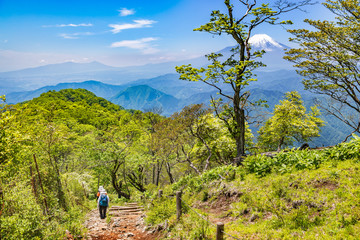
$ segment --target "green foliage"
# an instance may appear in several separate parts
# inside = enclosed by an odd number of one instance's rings
[[[237,171],[236,167],[232,165],[224,165],[226,166],[217,167],[207,171],[202,174],[202,175],[194,177],[195,176],[188,175],[182,178],[171,186],[172,190],[175,191],[180,190],[184,190],[195,193],[201,191],[208,183],[213,181],[216,180],[224,179],[225,177],[232,176],[231,173],[232,174]]]
[[[73,203],[80,202],[84,202],[84,200],[88,197],[92,190],[90,184],[94,183],[93,182],[93,176],[92,176],[88,173],[78,174],[80,173],[74,172],[69,172],[71,173],[66,173],[62,175],[63,182],[65,183],[67,190],[68,195],[69,193],[68,199]]]
[[[287,93],[285,99],[275,106],[273,116],[266,121],[264,126],[259,129],[258,145],[265,150],[279,150],[283,147],[287,147],[292,145],[294,141],[303,142],[309,141],[312,137],[318,137],[320,131],[319,127],[324,126],[323,121],[319,118],[320,112],[315,106],[311,108],[311,112],[307,113],[302,101],[299,93],[294,91]]]
[[[82,225],[86,212],[95,207],[94,198],[98,184],[105,186],[114,204],[121,204],[131,197],[132,201],[144,196],[151,197],[150,193],[143,193],[146,189],[153,190],[168,182],[166,174],[174,180],[187,175],[196,168],[202,171],[221,165],[234,157],[234,147],[228,146],[234,141],[222,122],[215,118],[200,105],[186,107],[183,111],[169,118],[165,118],[153,113],[143,113],[139,111],[126,111],[82,89],[57,91],[50,91],[33,100],[12,106],[4,106],[0,121],[0,145],[4,158],[0,165],[1,189],[4,194],[4,199],[0,199],[0,204],[5,206],[1,216],[1,239],[62,239],[67,229],[72,235],[83,236],[84,229]],[[196,181],[186,182],[186,177],[178,188],[201,189],[209,182],[222,179],[233,180],[239,172],[243,175],[244,171],[238,171],[232,166],[224,166],[207,172]],[[175,207],[163,198],[159,207],[153,215],[149,214],[149,221],[156,224],[174,216]],[[205,224],[191,233],[194,238],[201,238],[208,233]],[[204,193],[204,202],[212,196]],[[166,192],[171,193],[170,187]]]
[[[316,93],[324,94],[334,101],[324,102],[321,105],[327,112],[339,119],[352,128],[355,132],[360,133],[359,122],[359,116],[360,92],[359,88],[360,78],[360,71],[358,63],[360,59],[359,30],[360,32],[360,0],[354,0],[344,1],[342,0],[327,0],[322,4],[327,8],[335,15],[335,21],[321,20],[304,20],[315,30],[302,29],[288,30],[295,37],[290,39],[301,47],[289,50],[285,58],[294,63],[299,69],[298,73],[304,77],[303,83],[305,88]]]
[[[30,189],[24,185],[25,182],[12,183],[14,185],[10,188],[3,189],[5,194],[4,199],[4,206],[0,220],[1,228],[1,239],[44,239],[44,228],[46,228],[43,223],[46,223],[46,218],[43,214],[43,210],[41,208],[37,203],[35,198]]]
[[[224,0],[225,12],[218,10],[212,11],[210,21],[194,30],[207,32],[216,35],[226,34],[236,41],[237,46],[232,49],[230,57],[224,59],[222,53],[212,53],[206,56],[210,63],[207,67],[195,68],[190,65],[184,65],[176,68],[181,80],[194,81],[201,81],[217,90],[220,97],[219,99],[212,99],[212,104],[218,118],[224,121],[225,125],[236,142],[237,158],[245,154],[245,133],[246,131],[244,110],[251,105],[255,106],[257,103],[252,103],[248,100],[250,92],[245,89],[252,82],[257,80],[253,72],[257,68],[266,66],[257,60],[266,52],[264,50],[255,52],[251,51],[251,45],[249,41],[254,29],[263,24],[290,24],[292,21],[279,21],[279,16],[286,12],[294,10],[310,3],[310,0],[299,1],[296,3],[290,3],[286,1],[276,1],[272,5],[263,3],[239,1],[236,6],[231,0]],[[225,93],[224,88],[228,84],[232,90],[230,93]],[[227,99],[225,103],[222,98]]]
[[[251,156],[247,157],[245,161],[243,163],[249,173],[254,173],[258,176],[264,176],[271,173],[272,169],[273,163],[272,159],[264,155],[261,155],[257,156]]]
[[[157,224],[164,223],[166,219],[167,220],[172,216],[176,214],[176,199],[174,198],[170,199],[163,198],[156,200],[153,203],[153,207],[150,213],[149,211],[147,215],[146,221],[152,224]]]
[[[228,180],[216,177],[216,174],[225,170],[220,168],[210,170],[199,176],[187,176],[171,186],[173,190],[183,189],[183,200],[212,223],[231,220],[226,223],[225,231],[234,237],[249,239],[318,239],[320,235],[322,239],[357,239],[360,231],[360,208],[356,203],[360,193],[358,169],[360,156],[360,138],[355,135],[353,140],[328,149],[283,152],[271,159],[264,156],[260,156],[256,159],[269,166],[262,168],[252,165],[253,171],[249,173],[250,166],[228,168],[240,175],[242,169],[248,171],[245,178],[236,177]],[[170,224],[166,239],[178,238],[189,239],[214,239],[215,229],[191,210],[187,209],[180,221],[175,221],[175,212],[167,218]],[[149,209],[149,213],[154,217],[153,208],[158,212],[157,204],[171,200],[163,199],[158,201]],[[163,223],[167,219],[163,217],[159,221],[153,220],[153,222]],[[202,186],[196,182],[205,182]],[[270,172],[263,171],[268,167]],[[341,154],[333,154],[337,151]],[[237,193],[234,198],[233,192]],[[318,160],[313,160],[314,156]]]
[[[16,132],[11,131],[11,123],[12,125],[14,119],[10,109],[7,105],[1,104],[0,105],[0,110],[1,108],[0,117],[0,165],[6,164],[13,160],[14,160],[14,156],[18,149],[18,145],[16,142]],[[0,96],[1,101],[5,102],[6,100],[5,96]]]
[[[106,100],[104,98],[98,97],[90,91],[83,89],[64,89],[57,92],[55,91],[50,91],[46,93],[41,94],[41,96],[32,100],[35,104],[40,103],[44,103],[47,101],[53,101],[57,102],[60,100],[67,102],[82,103],[79,105],[86,106],[100,106],[105,109],[111,111],[120,111],[121,107]]]
[[[214,239],[214,231],[212,231],[211,227],[208,222],[201,218],[195,213],[191,211],[184,215],[184,216],[180,222],[174,226],[171,227],[175,229],[172,232],[171,237],[175,238],[186,239],[203,240],[207,240]],[[203,215],[205,213],[199,212]]]
[[[204,117],[204,122],[202,126],[207,135],[204,139],[211,150],[212,154],[211,163],[211,167],[216,166],[221,158],[222,162],[219,164],[232,162],[236,152],[235,141],[232,137],[225,125],[224,122],[214,116],[210,113]],[[208,154],[208,150],[203,142],[199,141],[195,146],[194,151],[197,157],[204,157]],[[246,146],[251,146],[252,137],[250,129],[247,126],[246,137],[245,135],[248,145]]]
[[[92,169],[88,166],[94,164],[89,157],[91,153],[90,149],[95,147],[96,137],[112,126],[118,124],[119,115],[128,113],[117,106],[85,90],[80,89],[76,90],[69,89],[58,92],[50,91],[31,101],[13,106],[4,106],[1,113],[0,126],[0,141],[1,155],[5,159],[1,163],[1,189],[5,197],[1,202],[4,206],[1,217],[1,239],[62,239],[67,228],[73,235],[82,235],[85,214],[89,209],[86,198],[93,196],[94,179]]]
[[[306,150],[298,151],[294,150],[287,152],[281,152],[272,157],[268,157],[260,154],[247,157],[243,163],[246,170],[250,173],[255,173],[257,176],[262,177],[274,172],[281,173],[291,172],[295,170],[312,169],[318,169],[323,162],[332,161],[343,161],[349,159],[360,159],[360,137],[354,135],[352,140],[347,143],[342,143],[333,147],[322,150]]]

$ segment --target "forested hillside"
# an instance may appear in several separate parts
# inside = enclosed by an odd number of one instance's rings
[[[134,146],[130,146],[134,141],[138,141],[149,126],[145,114],[128,112],[102,98],[97,97],[89,91],[80,90],[63,90],[59,92],[50,92],[43,94],[39,97],[25,103],[4,107],[1,116],[1,213],[1,235],[3,239],[31,239],[35,238],[44,239],[60,239],[64,234],[66,228],[74,234],[81,233],[82,225],[82,216],[89,210],[88,197],[93,198],[93,194],[97,186],[97,177],[101,178],[101,184],[110,184],[112,178],[115,186],[119,184],[117,172],[111,172],[116,164],[121,165],[129,151],[133,151]],[[131,173],[132,169],[137,170],[138,164],[126,164],[127,172]],[[126,190],[119,188],[119,192]],[[135,157],[126,160],[132,161]]]
[[[93,199],[99,183],[105,186],[114,194],[114,198],[133,199],[141,193],[161,185],[175,182],[181,177],[191,172],[201,173],[208,169],[232,161],[233,155],[232,140],[221,122],[199,105],[189,107],[167,119],[150,112],[128,111],[83,89],[66,89],[58,92],[50,91],[30,101],[14,105],[4,105],[1,114],[1,202],[2,206],[1,217],[1,234],[4,239],[23,238],[27,239],[48,237],[58,239],[64,235],[66,229],[75,235],[82,233],[81,220],[90,207],[88,199]]]
[[[1,114],[1,202],[2,206],[1,217],[1,236],[5,239],[23,238],[28,239],[49,237],[56,239],[62,238],[67,230],[74,235],[80,236],[84,234],[83,222],[85,214],[94,206],[88,201],[94,199],[98,184],[106,186],[113,199],[123,199],[120,201],[138,200],[150,197],[159,187],[175,183],[188,175],[200,175],[214,168],[233,163],[235,155],[235,142],[222,121],[214,116],[211,110],[201,105],[191,105],[167,118],[150,112],[130,111],[99,97],[84,89],[65,89],[58,92],[50,91],[32,100],[14,105],[4,105]],[[247,126],[246,137],[246,151],[250,153],[258,150],[261,146],[254,147],[254,136]],[[286,143],[291,142],[289,137]]]

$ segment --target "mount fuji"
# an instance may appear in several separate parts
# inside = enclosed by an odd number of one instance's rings
[[[253,36],[248,40],[252,49],[257,50],[265,50],[266,52],[279,51],[284,51],[284,49],[289,49],[289,47],[283,44],[276,41],[272,38],[269,36],[265,34],[257,34]]]
[[[258,70],[263,71],[270,72],[268,71],[288,70],[293,70],[292,64],[284,59],[283,58],[285,54],[286,49],[290,49],[290,47],[276,41],[268,35],[264,34],[256,34],[249,39],[249,41],[252,51],[264,50],[265,52],[260,60],[260,61],[264,63],[267,67]]]
[[[278,42],[269,36],[265,34],[256,34],[249,39],[250,46],[252,52],[264,50],[266,54],[263,54],[262,58],[257,60],[263,62],[266,66],[266,68],[260,68],[259,71],[267,71],[265,72],[284,70],[293,70],[292,64],[282,58],[285,56],[285,50],[291,48]],[[223,54],[223,56],[228,57],[230,56],[230,50],[235,46],[225,48],[218,52],[219,53]]]

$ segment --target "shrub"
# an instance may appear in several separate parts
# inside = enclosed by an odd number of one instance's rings
[[[155,201],[153,202],[154,206],[150,209],[152,210],[148,212],[146,220],[148,223],[155,224],[159,224],[170,218],[171,216],[176,214],[176,205],[175,198],[172,199],[168,199],[162,198]]]
[[[226,166],[221,166],[210,170],[206,172],[199,176],[196,176],[188,175],[182,178],[177,182],[172,185],[172,190],[175,191],[182,190],[186,189],[191,192],[200,192],[203,188],[205,184],[211,182],[215,180],[224,179],[233,180],[236,174],[235,174],[238,170],[238,168],[232,165],[224,165]],[[241,178],[243,178],[244,177],[240,174]]]
[[[45,236],[43,234],[44,228],[44,224],[46,219],[43,215],[43,211],[37,203],[31,190],[22,184],[24,182],[20,182],[14,186],[10,189],[5,192],[4,197],[5,203],[2,215],[0,219],[1,231],[1,239],[7,240],[8,239],[41,239]]]
[[[247,157],[243,163],[245,168],[248,173],[253,173],[259,177],[263,177],[273,172],[284,173],[291,172],[295,170],[312,169],[318,169],[322,163],[328,161],[343,161],[349,159],[360,159],[360,137],[354,135],[354,137],[349,143],[342,143],[334,147],[323,150],[294,150],[287,152],[280,152],[272,158],[264,155],[255,155]]]

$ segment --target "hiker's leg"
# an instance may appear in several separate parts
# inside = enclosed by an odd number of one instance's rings
[[[107,207],[105,205],[104,210],[104,215],[103,215],[105,219],[106,217],[106,213]]]
[[[102,211],[101,206],[99,206],[99,211],[100,217],[102,220]]]
[[[101,218],[104,219],[105,217],[105,207],[101,206]]]

